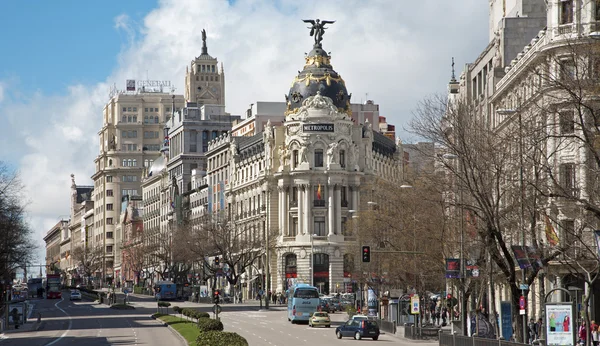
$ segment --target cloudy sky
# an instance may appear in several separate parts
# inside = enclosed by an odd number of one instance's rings
[[[18,171],[27,186],[25,197],[28,204],[29,221],[35,233],[39,260],[43,260],[43,235],[62,217],[69,217],[70,173],[75,174],[77,184],[90,185],[94,159],[98,153],[97,133],[101,126],[101,111],[112,85],[124,90],[126,79],[170,80],[176,87],[176,93],[183,93],[184,73],[191,60],[201,52],[201,30],[206,28],[209,53],[223,62],[226,76],[226,109],[233,114],[243,114],[250,104],[259,101],[283,101],[291,82],[304,63],[303,55],[311,49],[313,41],[302,19],[318,18],[337,21],[325,32],[323,46],[331,54],[334,67],[344,79],[354,102],[371,99],[380,105],[380,113],[399,128],[399,134],[406,143],[418,140],[403,131],[417,102],[430,94],[444,92],[451,73],[451,58],[455,57],[458,73],[465,63],[473,61],[488,43],[488,2],[480,0],[443,1],[357,0],[298,1],[292,0],[165,0],[156,2],[143,0],[65,1],[39,1],[3,2],[0,6],[0,43],[4,50],[0,57],[0,118],[4,132],[0,139],[0,159]]]

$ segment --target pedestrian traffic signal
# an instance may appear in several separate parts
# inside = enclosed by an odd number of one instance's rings
[[[217,255],[214,260],[215,265],[219,265],[219,258]]]
[[[362,249],[362,262],[370,262],[370,256],[371,258],[370,251],[370,246],[363,246]]]
[[[218,292],[218,290],[214,290],[213,295],[213,303],[215,304],[219,304],[220,300],[219,290]]]

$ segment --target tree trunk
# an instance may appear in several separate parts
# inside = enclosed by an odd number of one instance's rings
[[[512,332],[516,335],[516,339],[522,341],[523,343],[527,343],[527,335],[523,335],[523,326],[524,328],[523,319],[523,315],[519,315],[519,301],[522,294],[521,290],[517,286],[515,282],[510,285],[512,299],[513,313],[513,319],[515,323],[515,330]]]

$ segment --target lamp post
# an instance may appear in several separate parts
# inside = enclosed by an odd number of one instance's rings
[[[314,237],[318,235],[316,233],[311,235],[310,236],[311,241],[310,268],[310,278],[311,286],[314,286]]]
[[[463,191],[462,187],[459,187],[460,218],[460,248],[459,253],[460,259],[460,272],[459,276],[460,284],[459,288],[460,302],[461,325],[462,329],[463,335],[467,336],[467,310],[466,306],[467,304],[465,294],[465,278],[466,274],[465,270],[464,251],[464,221],[463,198]],[[457,155],[451,154],[444,154],[443,158],[450,160],[455,160],[459,158]],[[458,172],[459,176],[463,174],[462,164],[459,161],[458,167],[459,171]]]

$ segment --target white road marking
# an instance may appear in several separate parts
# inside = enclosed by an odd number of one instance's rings
[[[71,330],[72,326],[72,319],[70,315],[64,310],[57,305],[65,300],[63,299],[65,298],[61,298],[61,301],[57,302],[54,306],[61,311],[68,317],[69,321],[68,327],[62,335],[57,339],[45,345],[46,346],[50,346],[56,343],[66,336],[69,331]]]

